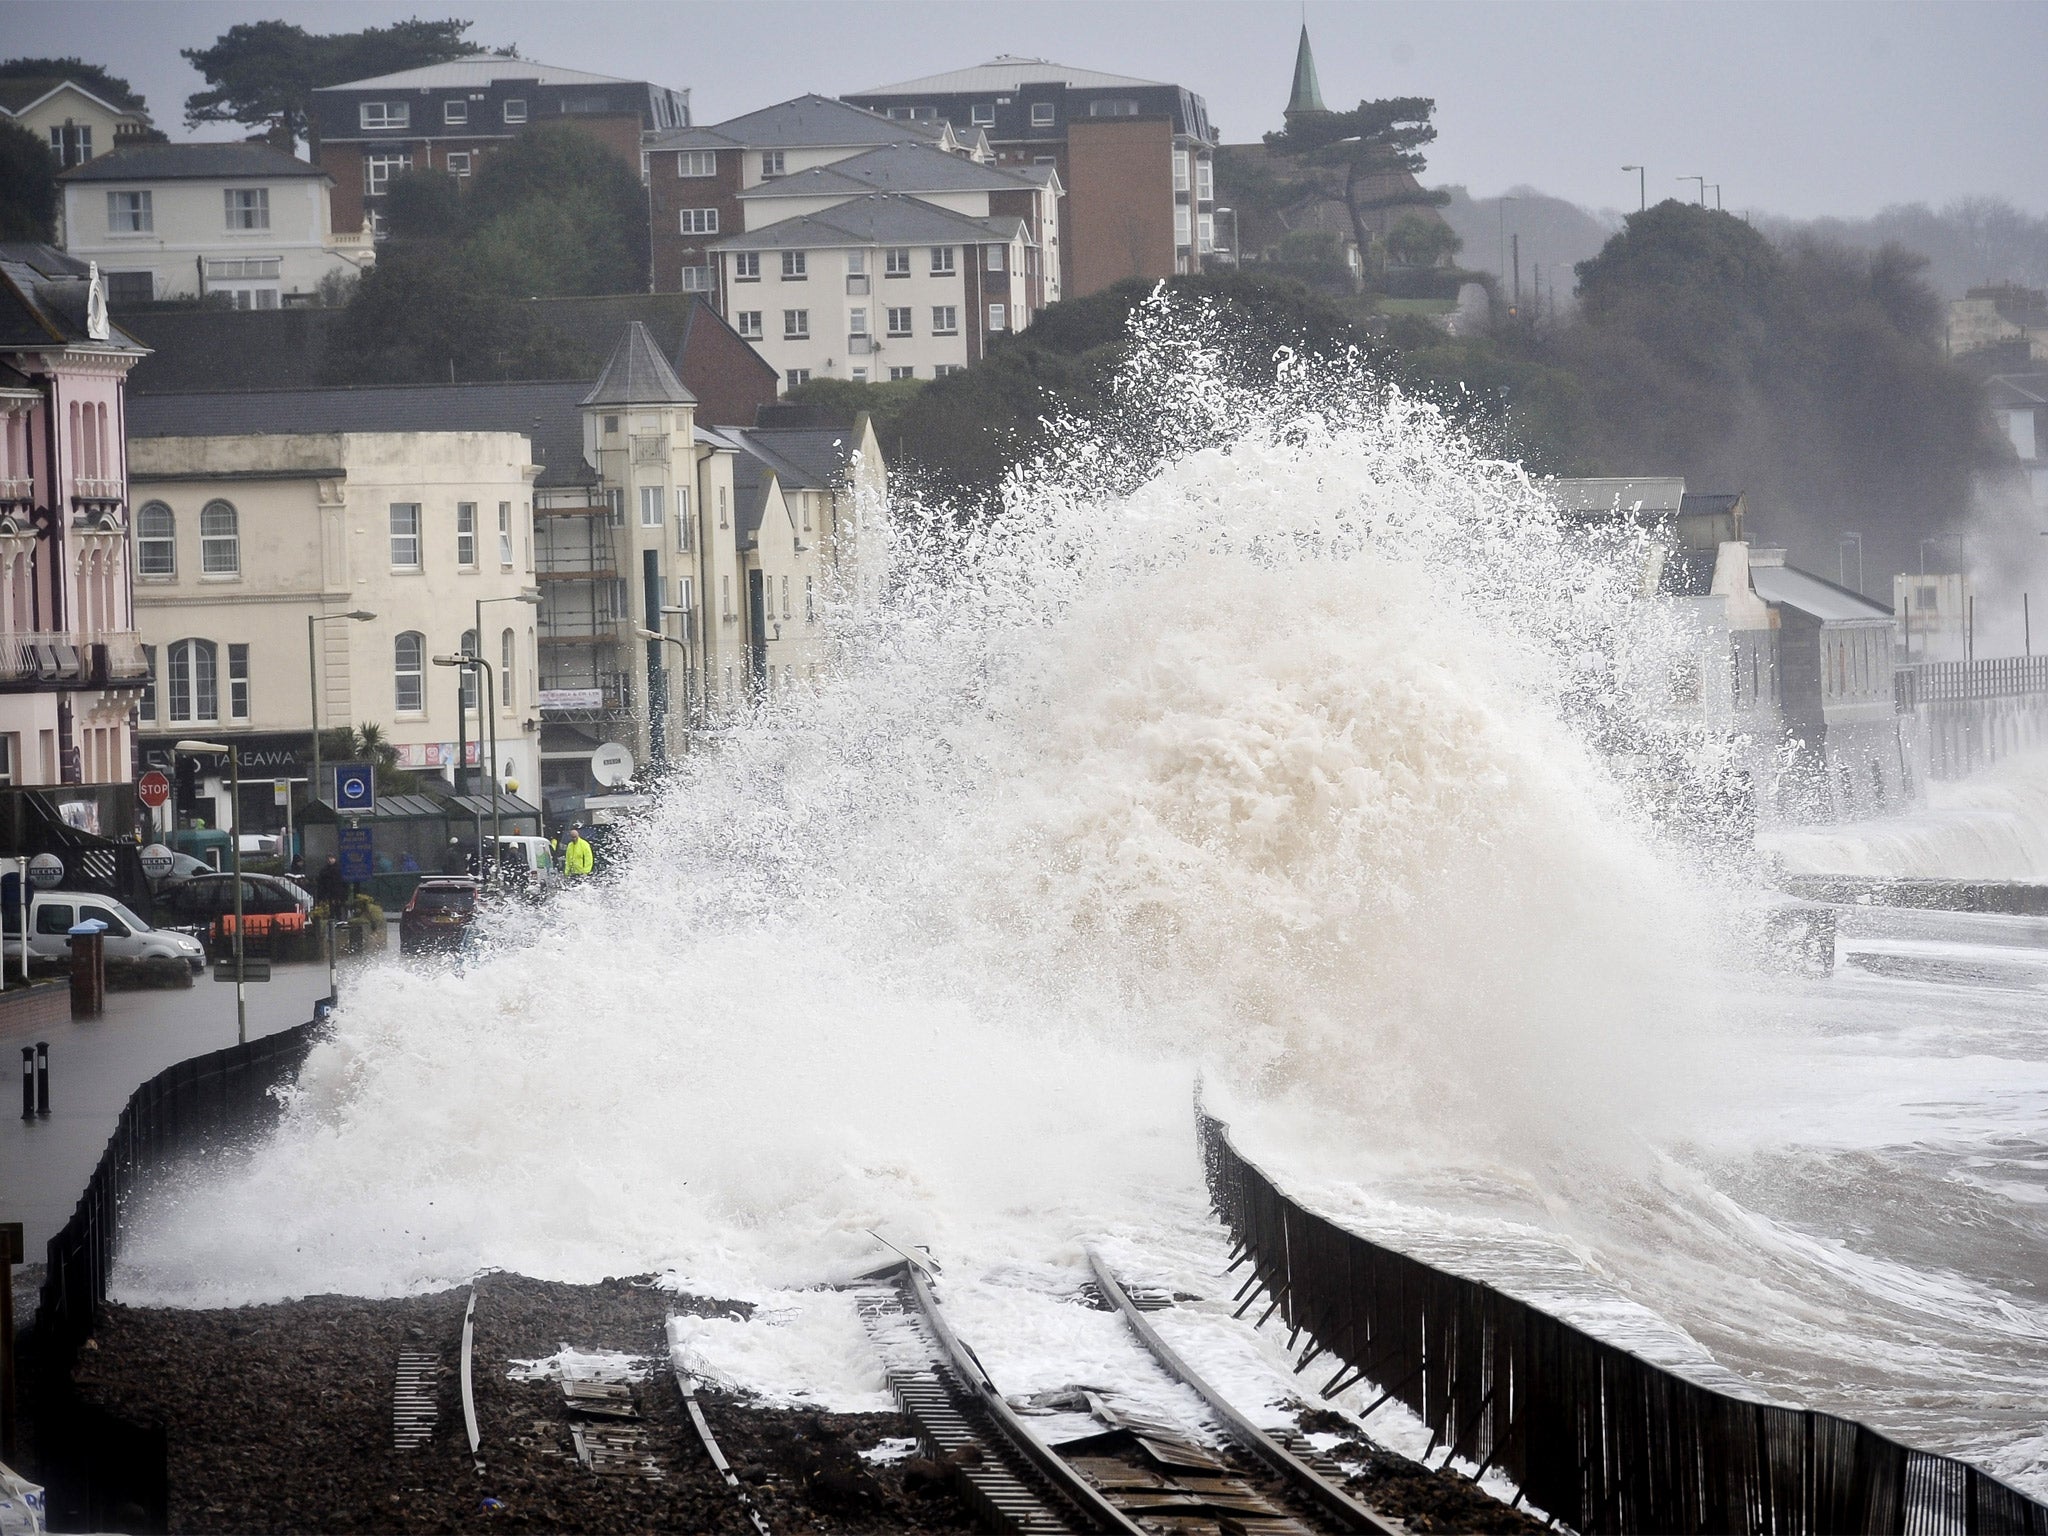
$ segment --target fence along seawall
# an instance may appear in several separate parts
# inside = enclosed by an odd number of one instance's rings
[[[1263,1171],[1238,1154],[1225,1125],[1197,1105],[1197,1124],[1212,1203],[1285,1325],[1311,1342],[1306,1361],[1326,1353],[1345,1363],[1330,1385],[1368,1380],[1411,1408],[1452,1456],[1503,1471],[1532,1505],[1579,1532],[1759,1533],[2048,1534],[2048,1508],[1966,1462],[1906,1447],[1866,1427],[1830,1414],[1742,1400],[1685,1380],[1480,1283],[1463,1279],[1356,1235],[1294,1204]]]

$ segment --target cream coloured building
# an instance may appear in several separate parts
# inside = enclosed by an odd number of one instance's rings
[[[265,309],[313,301],[329,277],[352,278],[374,262],[374,244],[366,231],[343,236],[330,232],[331,179],[318,167],[260,143],[130,144],[65,171],[61,176],[63,244],[70,255],[100,264],[114,305],[212,297],[243,309]]]
[[[148,113],[112,104],[80,82],[63,77],[0,79],[0,116],[13,120],[48,145],[60,168],[81,165],[152,128]]]
[[[197,733],[243,744],[246,778],[304,777],[316,683],[322,728],[375,724],[398,750],[401,766],[429,773],[448,771],[463,738],[468,763],[482,762],[475,740],[490,731],[477,686],[432,658],[474,647],[495,670],[497,758],[492,764],[502,784],[532,785],[538,773],[538,715],[531,520],[533,464],[528,437],[505,431],[238,433],[163,436],[140,399],[140,423],[130,445],[136,609],[153,681],[142,703],[139,731],[145,763],[163,767],[171,741]],[[377,616],[366,622],[341,617],[359,610]]]

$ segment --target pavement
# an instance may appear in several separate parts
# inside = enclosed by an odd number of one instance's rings
[[[102,1018],[69,1021],[27,1037],[7,1039],[0,1055],[6,1081],[0,1097],[0,1221],[22,1221],[27,1262],[40,1266],[47,1242],[68,1220],[134,1089],[172,1064],[237,1043],[234,988],[201,975],[188,990],[109,991]],[[253,1040],[307,1021],[329,985],[325,963],[277,965],[271,981],[247,985],[248,1035]],[[30,1120],[19,1118],[19,1045],[47,1039],[50,1057],[50,1114]]]

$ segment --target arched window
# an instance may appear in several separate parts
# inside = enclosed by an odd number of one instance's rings
[[[239,554],[238,513],[232,505],[222,499],[206,503],[201,512],[200,522],[202,573],[206,575],[236,575],[240,573]]]
[[[418,632],[403,632],[394,639],[395,708],[400,713],[419,713],[424,711],[424,636]]]
[[[507,627],[501,634],[500,674],[498,681],[501,709],[509,711],[514,707],[515,679],[515,631]]]
[[[474,712],[478,707],[480,670],[473,667],[460,668],[462,709]],[[461,653],[466,656],[478,656],[479,633],[472,629],[464,632],[460,647]]]
[[[168,690],[169,718],[172,723],[217,721],[218,716],[217,651],[213,642],[199,639],[185,639],[174,643],[169,647],[168,670]]]

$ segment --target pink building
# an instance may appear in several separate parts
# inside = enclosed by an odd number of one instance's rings
[[[99,274],[46,245],[0,245],[0,785],[123,784],[133,780],[133,717],[151,672],[136,632],[132,600],[124,406],[124,376],[148,351],[109,322]]]

